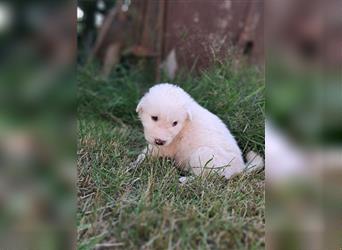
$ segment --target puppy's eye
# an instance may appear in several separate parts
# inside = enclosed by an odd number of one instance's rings
[[[158,121],[158,116],[151,116],[151,119],[154,121]]]
[[[176,121],[174,121],[172,124],[173,128],[174,127],[179,123]]]

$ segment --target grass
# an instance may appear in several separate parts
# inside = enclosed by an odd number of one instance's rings
[[[244,174],[228,181],[223,180],[215,176],[205,179],[197,178],[185,186],[179,185],[178,180],[180,173],[169,159],[146,160],[140,168],[131,172],[127,171],[128,164],[135,159],[145,144],[140,123],[134,110],[140,97],[153,84],[141,71],[119,68],[108,81],[97,79],[96,68],[79,68],[78,83],[78,207],[77,215],[78,249],[238,249],[265,249],[265,228],[264,173]],[[216,114],[227,124],[245,153],[252,149],[264,155],[264,77],[262,72],[252,68],[235,68],[228,62],[219,64],[197,77],[181,76],[172,82],[177,82],[201,104]]]

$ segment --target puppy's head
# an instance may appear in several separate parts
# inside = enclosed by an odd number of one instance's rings
[[[179,87],[169,84],[158,84],[151,88],[140,101],[136,110],[143,125],[145,138],[149,143],[158,146],[168,146],[181,131],[187,123],[191,121],[191,116],[190,105],[192,98]]]

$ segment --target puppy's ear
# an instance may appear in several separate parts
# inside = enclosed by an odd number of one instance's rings
[[[142,105],[143,107],[144,98],[144,96],[139,102],[136,108],[136,112],[139,113],[141,113],[143,109]]]
[[[190,108],[185,109],[187,110],[187,116],[190,122],[191,120],[192,122],[192,113],[190,109]]]

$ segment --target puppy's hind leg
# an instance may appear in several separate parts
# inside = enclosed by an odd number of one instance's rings
[[[264,166],[264,161],[262,157],[260,155],[253,151],[250,151],[246,156],[247,161],[246,164],[246,171],[250,172],[259,170],[263,168]]]
[[[213,171],[217,171],[215,162],[216,164],[215,151],[208,147],[201,147],[192,153],[189,159],[189,164],[193,173],[197,176],[205,176],[209,174]]]
[[[242,157],[241,156],[234,153],[230,153],[232,154],[225,155],[225,160],[223,165],[225,166],[222,174],[225,178],[226,179],[230,179],[243,172],[245,165]]]

